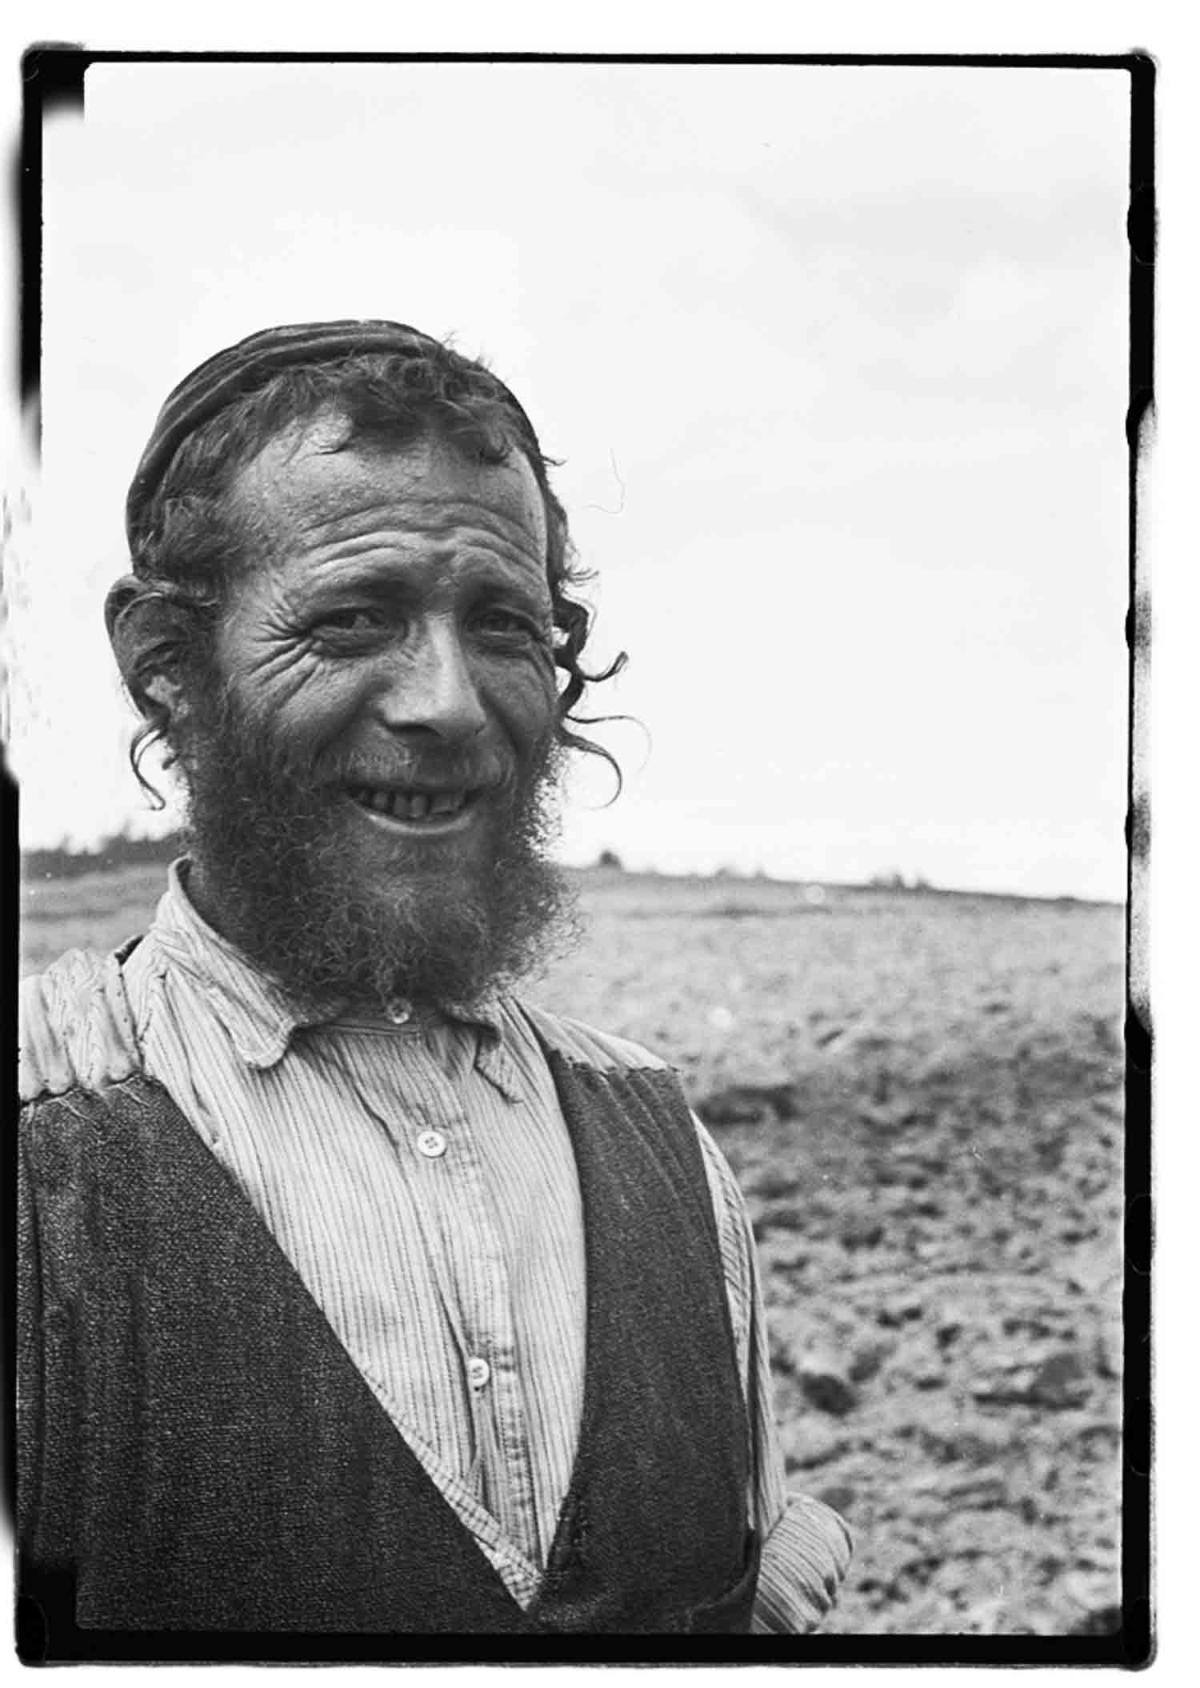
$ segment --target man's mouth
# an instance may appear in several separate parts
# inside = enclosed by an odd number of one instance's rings
[[[346,788],[349,796],[358,806],[372,814],[408,823],[444,824],[461,815],[472,806],[478,795],[477,791],[466,788],[377,787],[362,785],[351,785]]]

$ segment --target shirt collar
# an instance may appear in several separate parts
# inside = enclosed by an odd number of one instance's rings
[[[297,1030],[333,1023],[344,1005],[313,1006],[286,991],[204,921],[188,898],[185,886],[187,858],[179,858],[168,869],[168,887],[159,903],[153,928],[156,941],[173,962],[205,985],[214,1012],[226,1029],[239,1056],[251,1067],[267,1069],[281,1060]],[[488,991],[472,1002],[444,1002],[437,1006],[449,1018],[477,1028],[481,1034],[478,1065],[508,1094],[516,1080],[502,1047],[503,1007],[500,994]]]

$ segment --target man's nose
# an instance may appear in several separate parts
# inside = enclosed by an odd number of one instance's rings
[[[439,621],[410,631],[378,702],[381,718],[392,731],[423,729],[449,741],[469,739],[484,729],[487,718],[459,631]]]

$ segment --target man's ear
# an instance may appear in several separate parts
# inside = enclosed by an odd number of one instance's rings
[[[172,727],[181,725],[187,710],[181,677],[182,660],[189,637],[195,637],[187,610],[155,586],[128,574],[113,584],[105,600],[105,622],[122,679],[137,709],[148,720],[158,722],[166,736]]]

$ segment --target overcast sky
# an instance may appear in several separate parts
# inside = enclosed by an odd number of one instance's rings
[[[820,67],[544,65],[238,66],[93,66],[84,121],[59,119],[47,130],[42,477],[34,557],[12,607],[24,662],[14,697],[25,842],[88,841],[127,822],[151,824],[123,757],[133,719],[117,688],[99,614],[106,586],[125,568],[121,515],[127,483],[166,390],[209,353],[269,323],[367,314],[406,320],[486,357],[522,399],[551,455],[582,559],[596,569],[597,659],[628,649],[629,669],[594,699],[645,724],[606,732],[626,768],[626,793],[610,808],[602,772],[576,779],[563,854],[582,862],[611,847],[630,865],[705,871],[723,864],[807,879],[854,880],[894,869],[944,885],[1120,898],[1124,891],[1127,278],[1128,81],[1123,72]]]

